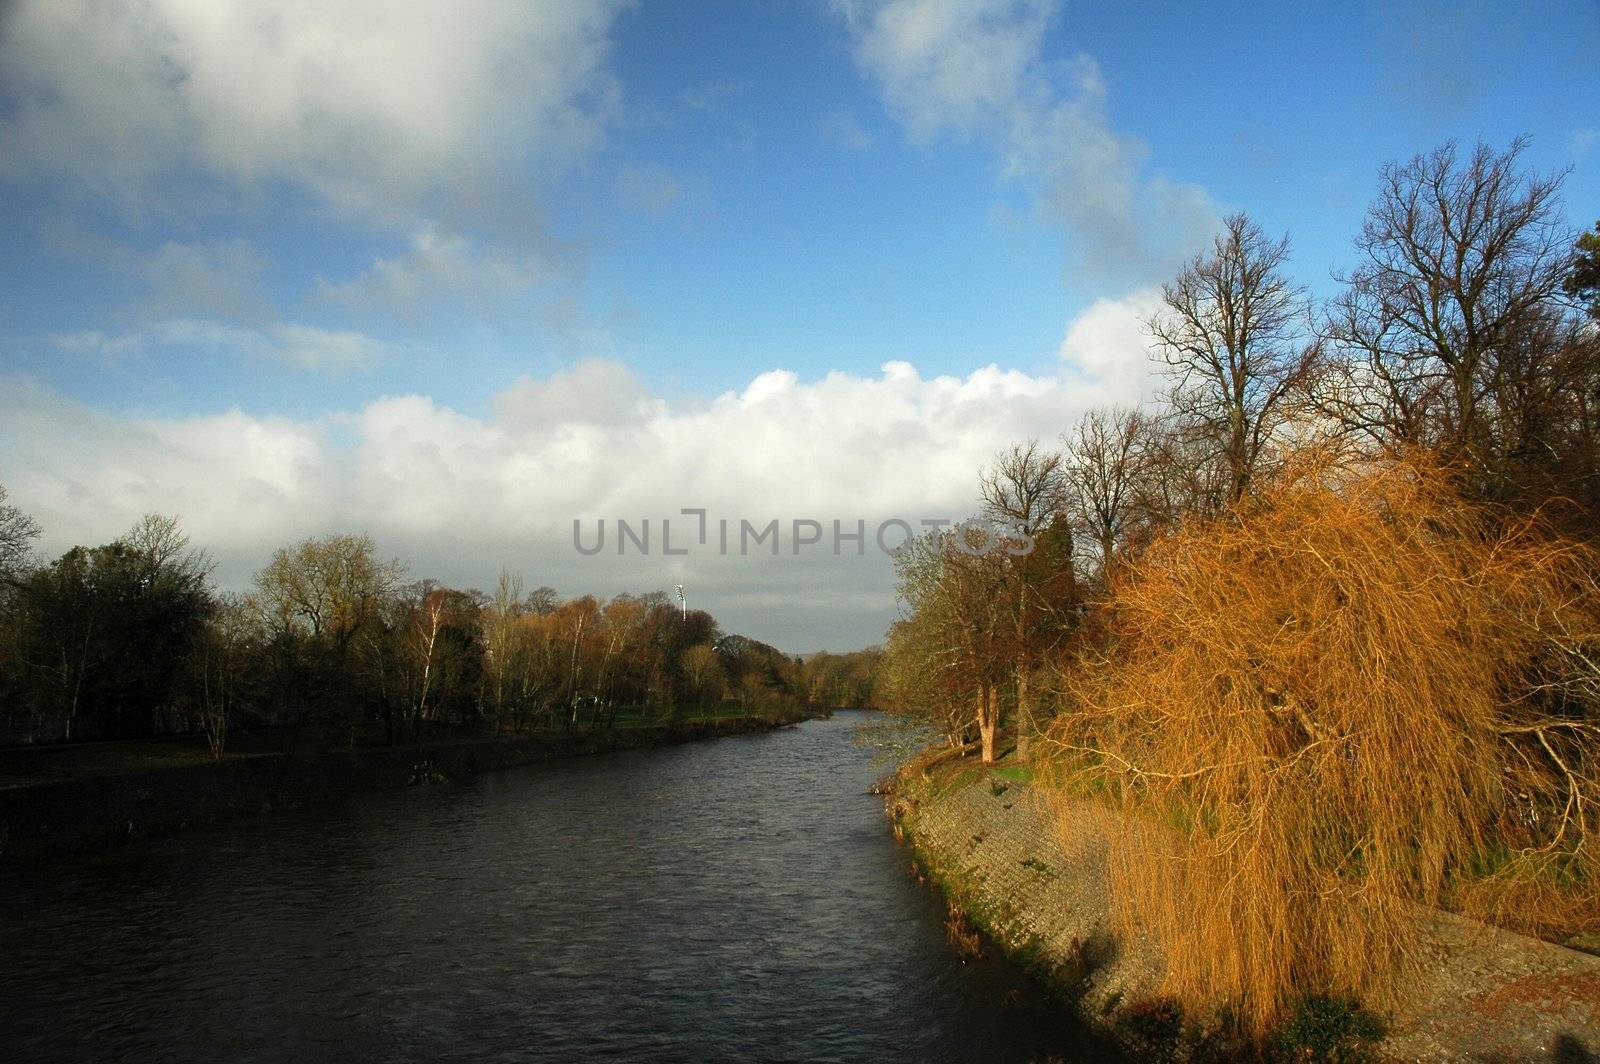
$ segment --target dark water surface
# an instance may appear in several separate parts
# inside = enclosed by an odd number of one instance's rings
[[[947,944],[938,892],[915,881],[887,829],[880,801],[864,793],[875,772],[867,753],[851,743],[857,713],[771,733],[511,769],[463,783],[362,796],[333,808],[265,817],[163,839],[90,862],[55,865],[48,875],[0,888],[0,1057],[7,1060],[494,1061],[636,1060],[1099,1061],[1113,1058],[1004,961],[962,964]]]

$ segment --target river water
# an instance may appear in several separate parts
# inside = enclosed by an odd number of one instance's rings
[[[796,1060],[905,1061],[1102,1061],[1116,1058],[1002,959],[963,963],[946,941],[940,895],[911,874],[907,854],[892,843],[879,801],[865,792],[876,770],[851,737],[858,713],[775,732],[509,769],[466,782],[366,795],[312,811],[277,814],[157,840],[0,886],[0,1056],[7,1060],[340,1061]]]

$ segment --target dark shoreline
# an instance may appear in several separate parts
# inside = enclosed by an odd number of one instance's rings
[[[458,779],[501,768],[620,750],[639,749],[770,730],[810,719],[814,713],[693,720],[640,727],[548,733],[513,739],[485,739],[314,753],[267,754],[127,773],[86,777],[0,790],[0,877],[58,858],[95,853],[129,842],[271,811],[309,805],[356,792],[399,788],[426,779]]]

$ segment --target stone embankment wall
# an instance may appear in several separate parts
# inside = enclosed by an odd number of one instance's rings
[[[1162,960],[1148,942],[1120,941],[1112,931],[1104,845],[1090,844],[1069,853],[1058,840],[1049,812],[1030,786],[982,773],[961,783],[899,788],[888,804],[896,828],[953,901],[1009,953],[1070,998],[1089,1021],[1146,1050],[1141,1041],[1162,1015],[1153,996]],[[1440,913],[1424,915],[1426,956],[1408,1002],[1388,1020],[1390,1030],[1378,1053],[1386,1061],[1600,1061],[1600,958]]]

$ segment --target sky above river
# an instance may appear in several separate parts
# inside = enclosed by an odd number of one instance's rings
[[[1600,4],[1566,3],[1059,4],[1050,0],[455,3],[21,0],[0,6],[0,484],[44,525],[43,554],[111,539],[146,512],[173,513],[216,560],[219,584],[242,590],[275,546],[328,531],[367,531],[416,576],[487,588],[503,567],[567,593],[686,589],[728,627],[795,651],[862,646],[879,638],[894,612],[892,565],[875,540],[974,510],[978,469],[1012,440],[1057,437],[1085,407],[1148,397],[1152,384],[1142,328],[1158,288],[1234,209],[1293,239],[1295,276],[1321,293],[1344,266],[1380,166],[1446,141],[1531,139],[1524,159],[1541,172],[1569,169],[1565,196],[1575,228],[1600,217]],[[648,551],[616,541],[616,520],[652,526]],[[740,555],[742,521],[762,532],[775,519],[781,536]]]

